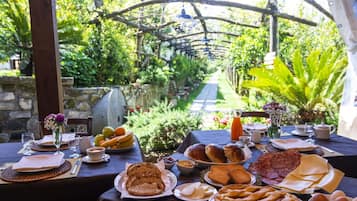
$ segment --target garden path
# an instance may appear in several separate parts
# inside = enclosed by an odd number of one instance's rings
[[[197,113],[208,112],[208,113],[217,111],[216,110],[216,103],[218,87],[218,73],[214,73],[209,80],[200,93],[193,102],[191,106],[190,111],[193,113]]]

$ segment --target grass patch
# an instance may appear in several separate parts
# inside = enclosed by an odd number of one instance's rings
[[[232,87],[228,82],[224,73],[223,72],[219,74],[218,81],[218,85],[217,100],[216,105],[217,109],[242,109],[246,107],[247,106],[245,102],[241,100],[241,97],[236,93]]]
[[[5,76],[17,77],[20,76],[20,71],[18,70],[0,70],[0,77]]]
[[[194,100],[199,94],[202,90],[211,76],[211,74],[209,75],[207,75],[204,80],[200,83],[199,87],[198,87],[191,92],[188,97],[187,100],[182,99],[178,100],[177,104],[176,109],[183,110],[189,110]]]

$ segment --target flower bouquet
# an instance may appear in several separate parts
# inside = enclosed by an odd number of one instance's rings
[[[56,146],[57,150],[55,154],[59,154],[61,152],[59,151],[62,141],[62,134],[64,131],[64,125],[66,124],[66,120],[65,119],[64,114],[60,113],[56,114],[50,114],[45,117],[44,122],[44,126],[47,130],[51,130],[52,132],[53,137],[54,141],[54,145]]]
[[[279,132],[282,116],[286,111],[286,107],[276,102],[272,102],[263,106],[263,110],[270,115],[270,126],[268,130],[268,133],[269,137],[274,138],[279,138],[280,136],[280,130]]]

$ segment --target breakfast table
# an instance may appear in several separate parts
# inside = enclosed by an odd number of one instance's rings
[[[328,157],[325,157],[332,166],[343,171],[345,175],[337,189],[343,190],[348,196],[357,197],[357,191],[355,190],[357,186],[357,172],[355,171],[357,168],[357,141],[333,134],[329,140],[321,140],[315,139],[315,143],[323,147]],[[175,153],[170,156],[178,160],[183,159],[187,159],[184,155],[186,148],[193,144],[198,143],[208,144],[213,143],[224,145],[231,142],[229,132],[225,130],[210,130],[206,131],[194,131],[190,132],[178,148]],[[188,176],[182,175],[175,165],[171,170],[177,176],[177,185],[190,182],[204,181],[202,176],[205,170],[196,168],[194,172]],[[121,201],[121,195],[115,188],[111,188],[100,196],[97,200],[104,201]],[[263,154],[262,150],[255,148],[251,148],[252,153],[252,157],[243,164],[246,168],[260,156]],[[300,138],[305,140],[307,137],[298,137],[287,134],[294,129],[292,126],[283,127],[284,135],[280,138]],[[158,200],[172,201],[180,200],[173,196],[163,197]],[[309,196],[299,196],[303,200],[308,200]],[[266,144],[269,142],[263,140],[260,144]]]
[[[85,200],[87,201],[96,200],[100,195],[102,193],[113,186],[113,181],[116,175],[125,169],[126,163],[133,163],[142,162],[144,158],[138,141],[136,140],[134,148],[126,152],[120,153],[110,154],[110,161],[102,163],[90,164],[82,162],[78,173],[74,178],[41,180],[42,181],[19,183],[8,183],[4,184],[0,182],[0,192],[1,200],[12,201],[18,201],[22,200],[31,201],[39,200],[54,201],[72,201]],[[0,167],[19,161],[22,155],[17,153],[22,147],[21,143],[13,142],[15,143],[0,143]],[[69,150],[63,150],[66,159],[73,152]],[[41,154],[45,152],[37,152],[34,154]]]

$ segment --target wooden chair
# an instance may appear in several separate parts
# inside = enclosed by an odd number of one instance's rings
[[[88,136],[92,135],[92,123],[93,117],[89,116],[88,118],[73,118],[67,119],[67,127],[71,128],[70,129],[70,132],[74,132],[77,134],[75,135],[84,136]],[[83,126],[86,126],[86,129],[83,128]]]
[[[248,111],[246,112],[242,112],[241,117],[256,117],[265,118],[269,118],[269,114],[265,112],[261,111]]]

